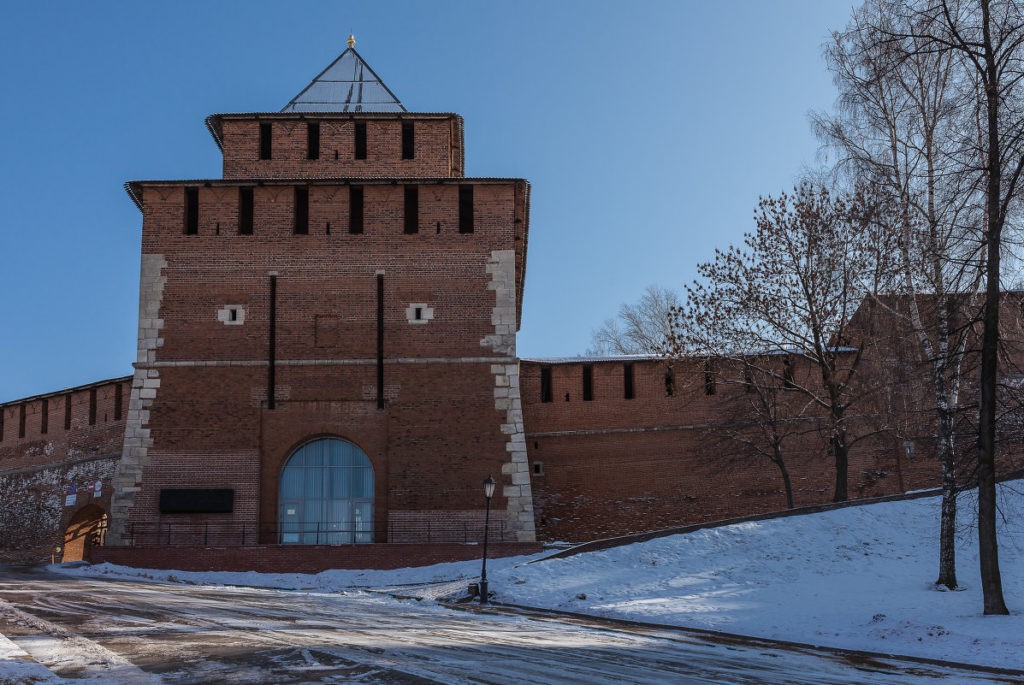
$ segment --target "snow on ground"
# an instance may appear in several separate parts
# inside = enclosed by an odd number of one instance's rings
[[[399,591],[404,587],[421,586],[429,584],[444,584],[447,592],[465,590],[469,584],[478,581],[481,568],[481,560],[476,560],[390,570],[330,570],[315,574],[197,571],[138,569],[106,563],[96,565],[52,566],[48,570],[71,575],[93,577],[134,578],[151,581],[203,585],[232,585],[327,592],[361,588],[391,588]],[[529,556],[489,559],[487,563],[489,576],[493,573],[543,557],[550,552]]]
[[[823,513],[767,520],[696,531],[607,550],[528,564],[538,556],[488,560],[488,576],[498,601],[626,619],[706,629],[829,646],[1024,669],[1024,480],[1000,485],[1000,558],[1004,591],[1012,616],[983,616],[975,532],[965,527],[958,540],[958,579],[964,590],[940,593],[932,583],[937,574],[939,498],[856,506]],[[477,579],[478,561],[390,571],[328,571],[318,574],[200,573],[127,569],[106,564],[62,571],[79,575],[132,576],[167,582],[230,584],[338,592],[351,587],[385,587],[459,580],[449,592]],[[961,497],[961,520],[968,520],[977,506],[968,494]]]
[[[28,656],[27,653],[0,633],[0,685],[15,685],[60,683],[64,681],[51,671]]]
[[[958,580],[964,591],[940,593],[932,583],[937,576],[939,497],[852,507],[822,513],[738,524],[509,569],[496,574],[491,582],[506,602],[823,645],[1024,669],[1024,480],[1001,486],[1000,556],[1004,593],[1012,613],[1010,617],[983,616],[975,530],[964,530],[958,540]],[[965,495],[961,501],[961,517],[968,520],[977,503]]]

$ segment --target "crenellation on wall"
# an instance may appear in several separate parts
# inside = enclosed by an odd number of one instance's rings
[[[445,178],[463,175],[462,118],[455,114],[434,114],[404,113],[401,117],[372,112],[324,113],[264,113],[257,117],[229,114],[213,115],[207,120],[223,153],[223,178],[292,178],[326,176],[378,177],[426,177]],[[319,159],[308,160],[306,123],[311,121],[320,121]],[[401,159],[402,121],[413,122],[415,147],[413,159]],[[270,123],[272,132],[272,155],[270,160],[259,159],[259,123]],[[366,159],[355,159],[354,125],[357,120],[366,126],[367,140]]]
[[[0,404],[0,413],[4,429],[0,433],[0,473],[16,472],[21,469],[60,463],[67,460],[109,453],[119,448],[129,402],[128,393],[123,390],[128,386],[129,376],[75,387]],[[96,397],[95,422],[90,422],[90,397],[94,392]],[[18,429],[23,406],[25,415],[24,434]],[[46,429],[43,433],[42,411],[47,411]]]
[[[146,215],[143,248],[154,251],[178,244],[194,248],[208,243],[227,249],[231,257],[235,249],[246,249],[267,239],[284,240],[306,247],[343,244],[352,247],[379,247],[382,241],[404,241],[406,247],[427,248],[441,244],[450,249],[488,242],[499,236],[505,241],[522,232],[522,225],[510,224],[507,217],[515,209],[522,180],[467,177],[447,179],[422,178],[386,179],[331,178],[227,179],[136,181],[128,183]],[[419,188],[417,232],[410,234],[404,231],[404,191],[407,186]],[[461,233],[459,222],[459,187],[473,186],[473,232]],[[304,188],[308,194],[308,233],[296,234],[294,230],[294,188]],[[183,219],[186,187],[194,189],[199,199],[196,233],[186,234]],[[239,189],[252,191],[253,211],[251,233],[240,233]],[[363,223],[357,234],[350,231],[353,210],[349,193],[352,186],[363,190]],[[177,239],[160,246],[156,240]]]

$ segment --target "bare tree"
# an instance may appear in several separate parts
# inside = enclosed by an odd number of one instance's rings
[[[687,358],[684,364],[672,363],[682,361],[669,355],[669,376],[673,385],[677,382],[696,385],[707,380],[698,380],[685,373],[674,374],[675,366],[682,368],[701,367],[696,373],[708,375],[711,366],[721,366],[713,374],[727,385],[741,385],[745,390],[725,409],[730,414],[708,434],[709,439],[725,441],[742,447],[747,455],[760,459],[767,459],[779,471],[788,509],[794,506],[792,485],[785,459],[784,443],[792,436],[800,432],[806,403],[800,403],[796,410],[779,390],[782,385],[782,369],[771,370],[771,364],[780,362],[781,356],[758,357],[745,355],[717,359],[715,364]],[[621,305],[618,317],[606,321],[593,335],[593,342],[587,354],[665,354],[672,336],[671,323],[672,312],[680,307],[681,302],[677,292],[652,284],[645,290],[638,303]],[[742,369],[742,373],[730,374],[737,369]]]
[[[783,379],[827,416],[830,447],[835,459],[835,502],[848,499],[848,457],[852,434],[848,410],[857,393],[852,383],[871,332],[853,325],[853,317],[866,294],[877,292],[887,277],[883,262],[888,250],[885,233],[877,230],[875,201],[861,190],[835,196],[825,188],[805,181],[789,193],[761,199],[756,217],[756,231],[745,236],[744,247],[716,251],[713,261],[698,265],[700,279],[687,288],[686,303],[673,310],[673,325],[668,354],[726,356],[737,352],[792,355],[807,361],[815,370],[815,379],[789,376]]]
[[[715,432],[740,445],[752,456],[769,461],[777,470],[782,481],[787,509],[795,507],[792,483],[786,461],[787,455],[786,442],[806,432],[808,425],[816,426],[817,422],[809,415],[807,398],[788,392],[785,367],[787,360],[780,355],[734,355],[726,360],[719,360],[720,366],[728,365],[730,371],[740,371],[739,376],[723,376],[725,383],[741,387],[743,391],[734,396],[731,408],[735,415],[721,425],[715,427]]]
[[[977,292],[981,277],[978,236],[982,218],[975,201],[980,182],[976,174],[963,174],[963,150],[971,145],[975,110],[973,93],[958,77],[959,62],[953,52],[922,49],[926,41],[918,36],[935,19],[907,11],[914,0],[870,0],[855,10],[846,30],[835,33],[825,55],[840,93],[838,114],[814,117],[821,136],[839,152],[839,168],[855,179],[883,186],[893,199],[893,215],[884,217],[898,237],[896,297],[880,298],[876,304],[915,336],[927,365],[936,420],[935,441],[941,469],[942,497],[938,583],[952,589],[957,587],[955,557],[957,473],[956,425],[964,357],[969,329],[962,324],[973,301],[960,294]]]
[[[592,333],[592,344],[587,354],[608,355],[658,354],[664,346],[670,331],[669,315],[672,308],[679,305],[679,297],[674,291],[655,285],[647,287],[638,302],[631,304],[621,304],[617,318],[606,320],[602,326]]]
[[[919,27],[907,32],[893,32],[892,40],[914,39],[920,44],[919,53],[950,53],[958,60],[965,82],[974,84],[980,115],[979,136],[973,154],[966,158],[967,169],[975,171],[981,180],[984,229],[981,237],[985,274],[980,361],[977,462],[979,555],[985,614],[1009,614],[1003,596],[998,557],[995,469],[1000,329],[1001,262],[1004,248],[1003,233],[1019,203],[1018,195],[1024,170],[1024,83],[1024,8],[1019,0],[918,0],[907,13],[912,26]]]

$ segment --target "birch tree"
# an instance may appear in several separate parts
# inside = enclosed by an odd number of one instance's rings
[[[914,54],[948,54],[956,61],[964,84],[971,84],[979,114],[978,139],[964,156],[964,172],[978,177],[983,221],[979,244],[984,260],[983,302],[980,319],[981,333],[977,457],[979,557],[985,614],[1009,614],[1003,595],[998,555],[995,473],[999,378],[1001,275],[1005,232],[1019,207],[1022,176],[1024,172],[1024,83],[1024,7],[1019,0],[916,0],[898,8],[903,15],[899,25],[890,32],[889,42],[914,41]]]
[[[892,216],[885,217],[897,237],[895,297],[878,299],[878,306],[912,333],[926,361],[935,423],[936,452],[941,468],[942,495],[938,584],[953,589],[957,587],[955,556],[957,465],[956,427],[963,362],[969,330],[964,324],[972,301],[961,294],[977,292],[982,277],[979,236],[983,219],[977,203],[980,181],[977,175],[963,172],[964,151],[973,147],[977,125],[974,91],[960,76],[958,57],[951,51],[925,49],[929,42],[920,35],[929,30],[935,17],[908,12],[908,0],[870,0],[855,10],[846,30],[835,33],[825,55],[840,94],[838,114],[814,118],[821,136],[837,151],[839,168],[852,178],[881,185],[894,199]]]

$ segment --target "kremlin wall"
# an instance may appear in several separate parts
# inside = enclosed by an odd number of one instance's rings
[[[313,571],[333,567],[392,567],[478,557],[486,517],[494,555],[532,551],[545,541],[580,541],[785,509],[778,468],[734,436],[751,425],[747,389],[724,367],[710,377],[703,363],[653,358],[521,359],[516,352],[526,274],[530,184],[524,179],[465,176],[462,118],[452,113],[409,113],[351,46],[279,112],[214,114],[205,123],[224,159],[221,179],[130,181],[125,188],[142,215],[138,350],[131,375],[0,404],[0,562],[90,559],[153,567]],[[901,408],[866,399],[852,420],[864,437],[851,450],[849,493],[858,499],[935,486],[939,478],[924,419],[915,435],[896,429],[921,410]],[[835,477],[821,415],[804,413],[785,451],[796,507],[830,501]],[[893,346],[873,346],[874,374],[884,374]],[[490,475],[499,483],[492,502],[485,502],[481,482]],[[793,359],[796,374],[813,373]]]

